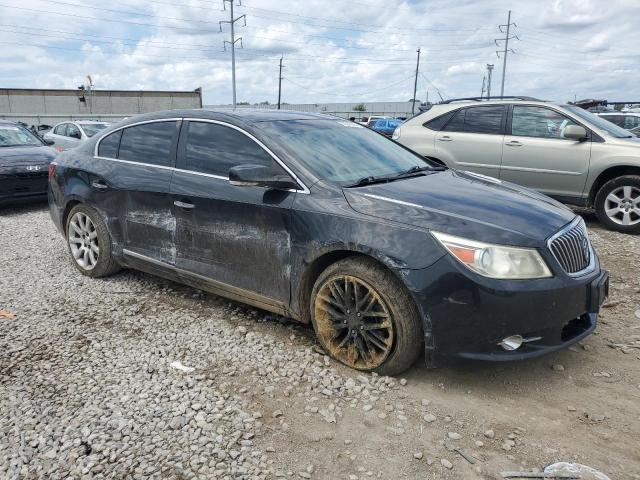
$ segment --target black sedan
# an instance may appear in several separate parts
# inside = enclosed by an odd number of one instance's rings
[[[395,375],[405,369],[424,351],[428,363],[445,356],[490,360],[522,359],[561,349],[587,336],[596,326],[597,313],[608,291],[608,274],[601,269],[582,220],[565,207],[541,194],[481,175],[448,170],[355,123],[328,116],[291,112],[182,110],[135,116],[59,156],[51,170],[49,200],[52,217],[67,243],[73,263],[82,274],[99,278],[125,267],[142,270],[312,324],[321,345],[336,359],[356,369]]]
[[[47,175],[49,165],[56,155],[55,151],[45,142],[35,135],[28,129],[17,123],[0,120],[0,205],[12,201],[20,201],[28,199],[46,198],[47,192]]]

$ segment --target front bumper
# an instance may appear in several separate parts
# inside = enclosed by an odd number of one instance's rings
[[[5,203],[17,201],[25,199],[42,198],[46,198],[47,192],[47,180],[48,174],[45,167],[43,171],[31,173],[18,172],[4,173],[0,174],[0,203]]]
[[[428,269],[402,272],[422,312],[427,330],[432,334],[425,337],[428,360],[440,357],[455,357],[478,360],[497,361],[518,360],[535,357],[565,348],[589,335],[596,327],[598,311],[608,292],[608,272],[600,270],[599,263],[591,273],[579,278],[571,278],[565,274],[546,279],[508,281],[487,279],[469,271],[447,254]],[[541,339],[525,343],[517,350],[507,351],[498,345],[502,339],[514,335]]]

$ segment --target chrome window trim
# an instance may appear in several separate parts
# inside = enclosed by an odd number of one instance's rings
[[[200,118],[182,117],[184,118],[167,118],[150,120],[134,123],[119,127],[109,132],[98,139],[94,148],[94,158],[119,162],[136,165],[148,166],[212,178],[229,181],[228,177],[172,167],[158,165],[108,157],[103,157],[97,154],[99,147],[102,140],[112,134],[120,130],[131,127],[144,124],[174,121],[191,121],[217,124],[232,128],[242,133],[251,139],[271,156],[299,185],[301,189],[286,189],[285,191],[310,194],[310,190],[288,166],[265,145],[253,135],[239,127],[229,123],[217,120]]]
[[[570,277],[577,278],[585,276],[591,273],[595,270],[595,260],[596,254],[588,235],[588,231],[585,223],[582,217],[576,216],[576,218],[548,239],[546,243],[547,249],[554,259],[560,266],[561,270]],[[554,240],[576,227],[579,223],[584,223],[584,230],[589,246],[589,252],[590,256],[589,263],[585,268],[577,272],[571,273],[564,270],[559,261],[554,254],[551,245]]]

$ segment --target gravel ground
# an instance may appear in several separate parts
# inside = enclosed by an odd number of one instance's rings
[[[504,470],[538,471],[556,461],[579,462],[597,468],[614,479],[640,479],[640,238],[604,231],[587,215],[592,238],[606,268],[611,271],[611,295],[596,333],[577,346],[535,361],[503,365],[463,363],[430,370],[419,363],[401,379],[360,374],[337,364],[318,351],[311,331],[288,320],[141,273],[124,271],[108,279],[94,280],[81,276],[72,266],[62,239],[53,226],[44,205],[0,210],[0,479],[127,478],[180,479],[203,478],[242,479],[301,478],[328,479],[400,478],[495,479]]]

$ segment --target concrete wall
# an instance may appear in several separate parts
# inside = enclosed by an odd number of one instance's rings
[[[202,108],[202,93],[200,89],[192,91],[120,91],[96,90],[90,93],[78,90],[0,89],[0,118],[23,121],[29,124],[51,124],[74,118],[91,118],[107,120],[104,115],[119,119],[140,113],[181,108]],[[85,97],[85,102],[80,101],[81,96]]]
[[[363,117],[367,117],[371,115],[385,115],[394,117],[401,116],[411,116],[411,110],[412,106],[411,102],[355,102],[351,103],[329,103],[307,104],[282,104],[281,107],[284,110],[331,114],[345,118],[354,117],[359,120]],[[270,109],[274,109],[278,106],[273,104],[265,105],[255,104],[257,105],[238,105],[237,108]],[[204,108],[231,108],[231,105],[205,105]],[[362,112],[353,110],[355,106],[361,104],[365,105],[366,111]],[[415,112],[418,113],[418,104],[416,104]]]

